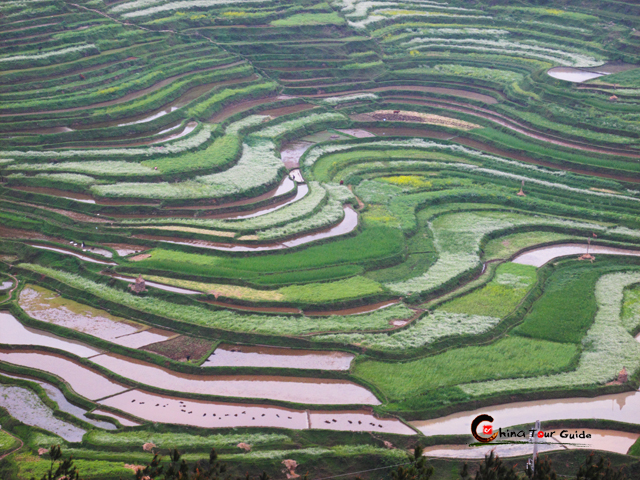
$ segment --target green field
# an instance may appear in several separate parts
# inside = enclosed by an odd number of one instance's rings
[[[393,471],[417,443],[443,448],[470,443],[468,428],[435,438],[406,424],[508,403],[566,398],[618,395],[613,411],[594,400],[584,427],[578,418],[570,426],[640,433],[631,397],[640,385],[640,187],[640,6],[627,0],[433,2],[166,0],[19,0],[0,3],[0,303],[3,328],[0,387],[0,426],[26,443],[0,464],[1,479],[41,478],[51,465],[45,449],[59,442],[87,480],[134,477],[134,468],[177,447],[191,466],[215,446],[231,477],[333,478],[352,474],[367,480],[427,476]],[[550,258],[539,267],[518,263],[520,253],[572,243],[575,254]],[[461,460],[432,459],[435,479],[460,479]],[[574,475],[584,452],[556,452],[560,475]],[[633,479],[637,445],[627,454],[608,455]],[[0,433],[0,454],[16,446],[9,436]],[[595,257],[578,259],[589,240]],[[600,77],[580,82],[583,72],[600,72]],[[470,478],[476,478],[479,462],[470,459]]]

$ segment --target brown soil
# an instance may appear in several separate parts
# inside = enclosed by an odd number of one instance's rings
[[[304,104],[299,104],[290,106],[277,108],[260,112],[260,114],[265,115],[269,115],[275,117],[307,110],[317,107],[315,105],[303,103]]]
[[[182,335],[166,341],[143,346],[141,349],[159,354],[168,358],[179,361],[197,360],[208,354],[213,347],[213,342],[206,340]]]
[[[110,221],[105,219],[92,216],[67,210],[57,209],[28,203],[16,202],[9,200],[4,200],[8,202],[45,210],[57,213],[81,222],[96,223],[110,223]]]
[[[0,237],[5,238],[29,239],[34,240],[43,240],[53,242],[62,243],[66,243],[65,240],[47,236],[35,231],[24,230],[11,228],[0,226]]]

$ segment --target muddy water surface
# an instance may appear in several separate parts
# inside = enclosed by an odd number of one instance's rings
[[[587,245],[571,243],[550,246],[528,251],[514,258],[511,262],[539,267],[556,258],[571,255],[581,255],[587,253]],[[633,250],[620,248],[592,245],[589,249],[590,254],[597,255],[597,254],[618,255],[640,256],[640,250]]]
[[[299,168],[299,160],[306,150],[315,144],[314,142],[300,141],[287,142],[282,146],[280,152],[281,158],[287,168],[290,169]]]
[[[414,430],[397,419],[380,419],[365,411],[354,411],[318,412],[311,411],[309,416],[310,418],[310,428],[317,429],[324,429],[346,431],[371,431],[409,435],[417,434]]]
[[[13,189],[23,191],[40,194],[47,195],[55,196],[78,201],[83,203],[87,203],[96,204],[95,200],[91,196],[84,194],[58,189],[41,187],[17,186],[16,187],[12,187]]]
[[[156,422],[196,426],[204,428],[231,427],[276,427],[296,429],[308,429],[307,413],[303,411],[298,411],[277,407],[261,406],[241,404],[211,402],[159,395],[136,390],[132,390],[104,400],[100,403],[117,409],[141,419]]]
[[[7,312],[0,312],[0,331],[2,331],[0,338],[0,343],[11,345],[44,346],[54,348],[72,353],[81,357],[89,357],[102,352],[90,347],[85,344],[66,339],[40,330],[26,327],[19,322],[14,316]]]
[[[354,315],[367,313],[385,308],[395,304],[399,303],[399,300],[390,300],[362,306],[338,310],[314,311],[305,311],[304,314],[308,316],[319,316],[342,315]]]
[[[39,384],[43,389],[49,398],[57,403],[59,410],[66,412],[78,418],[99,428],[110,430],[114,430],[118,427],[111,423],[92,419],[85,416],[88,411],[73,404],[68,401],[61,390],[49,383],[39,380],[27,377],[0,372],[0,374],[7,377],[27,380],[31,382]]]
[[[104,416],[111,417],[118,420],[122,426],[138,426],[142,424],[130,420],[122,415],[118,415],[108,411],[100,409],[94,409],[91,413]],[[106,423],[105,421],[100,423]]]
[[[210,395],[251,398],[262,398],[310,404],[365,404],[376,405],[380,403],[374,395],[366,389],[352,382],[340,380],[291,377],[235,375],[231,376],[196,375],[179,373],[144,362],[113,354],[103,354],[90,359],[96,363],[115,373],[147,385],[168,390]]]
[[[341,370],[348,370],[354,355],[343,352],[330,352],[261,346],[249,346],[229,345],[221,344],[214,352],[202,365],[206,367],[213,366],[237,366],[270,367],[305,369]]]
[[[21,387],[0,385],[0,406],[6,409],[12,417],[28,425],[35,426],[51,432],[70,442],[80,442],[86,431],[69,423],[63,421],[54,417],[51,409],[45,405],[35,393],[27,389]]]
[[[280,250],[322,239],[342,235],[351,232],[357,227],[358,221],[358,213],[349,206],[344,206],[345,215],[342,221],[335,226],[316,233],[304,235],[280,243],[276,243],[260,245],[237,245],[195,240],[189,241],[179,240],[173,237],[167,237],[143,235],[136,236],[138,238],[145,238],[170,243],[195,246],[209,249],[227,251],[261,251]]]
[[[578,83],[584,82],[607,74],[603,72],[587,71],[569,67],[555,67],[548,70],[547,74],[552,77],[558,79],[571,82]]]
[[[305,411],[269,406],[202,401],[154,394],[138,390],[132,390],[98,402],[147,421],[196,426],[205,428],[272,427],[294,429],[317,429],[347,431],[369,431],[413,435],[415,431],[397,419],[380,419],[368,412],[362,410],[354,411]]]
[[[453,435],[470,433],[470,426],[473,419],[478,415],[486,413],[496,418],[493,424],[494,429],[529,423],[533,423],[537,420],[544,421],[570,419],[606,419],[629,423],[640,423],[640,392],[626,392],[620,394],[608,395],[592,398],[575,398],[520,402],[485,407],[472,411],[461,412],[443,417],[429,420],[409,422],[427,436],[436,435]]]
[[[82,365],[62,356],[48,353],[29,351],[25,352],[7,351],[0,349],[0,360],[12,364],[32,368],[53,374],[64,380],[78,394],[92,400],[98,399],[121,392],[130,388],[109,379]]]
[[[135,348],[145,345],[162,341],[173,335],[172,332],[155,329],[145,331],[148,327],[142,324],[127,320],[121,317],[114,316],[103,310],[98,309],[67,299],[52,291],[35,285],[27,285],[19,295],[19,305],[32,318],[65,327],[115,343]],[[145,333],[141,337],[139,333]]]

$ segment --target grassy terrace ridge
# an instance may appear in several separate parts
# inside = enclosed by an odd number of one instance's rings
[[[409,461],[406,452],[418,443],[444,449],[472,442],[467,429],[432,436],[432,424],[417,431],[407,423],[459,413],[464,420],[480,407],[490,415],[498,404],[582,397],[569,414],[550,406],[537,410],[563,427],[617,430],[598,449],[629,443],[628,450],[605,454],[633,478],[638,469],[640,419],[634,411],[640,375],[640,215],[640,7],[629,2],[592,0],[399,2],[271,0],[17,0],[0,3],[0,323],[7,335],[0,340],[0,456],[24,444],[0,463],[1,479],[41,478],[51,463],[41,449],[59,443],[73,458],[86,480],[133,478],[133,469],[176,447],[190,465],[215,447],[232,475],[264,470],[272,478],[283,477],[283,461],[298,462],[288,474],[325,478],[357,472],[365,480],[390,477],[390,467]],[[463,460],[430,458],[436,480],[458,480]],[[571,474],[586,452],[542,452]],[[604,394],[618,395],[615,409],[599,398]],[[253,398],[238,386],[251,380]],[[468,460],[472,479],[480,462]]]

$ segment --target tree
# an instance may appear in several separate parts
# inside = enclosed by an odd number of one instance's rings
[[[56,445],[50,447],[49,454],[51,462],[49,471],[41,477],[41,480],[80,480],[79,473],[73,463],[73,456],[65,460],[62,460],[62,453],[60,445]],[[36,480],[33,476],[31,480]],[[54,470],[57,461],[57,466]]]
[[[170,453],[169,457],[170,461],[165,470],[165,465],[162,465],[162,459],[157,453],[152,460],[145,468],[137,470],[135,476],[136,480],[152,480],[156,479],[169,480],[229,480],[230,476],[224,476],[227,469],[226,464],[219,462],[217,452],[212,448],[208,461],[202,460],[196,462],[191,470],[186,461],[181,458],[181,454],[175,449]],[[264,472],[255,480],[270,480],[269,476]],[[247,472],[246,478],[241,480],[252,480]]]
[[[509,468],[505,465],[499,457],[495,455],[493,449],[488,456],[487,454],[484,460],[475,476],[475,480],[518,480],[518,476],[513,467]]]
[[[434,468],[426,463],[426,457],[423,456],[423,449],[421,445],[415,446],[412,462],[410,466],[406,468],[403,466],[399,466],[397,470],[391,472],[392,480],[429,480],[433,474]]]
[[[606,463],[602,456],[596,464],[594,461],[594,455],[592,452],[580,467],[578,471],[576,479],[579,480],[625,480],[627,477],[623,474],[621,470],[611,467],[611,463],[607,459]]]

